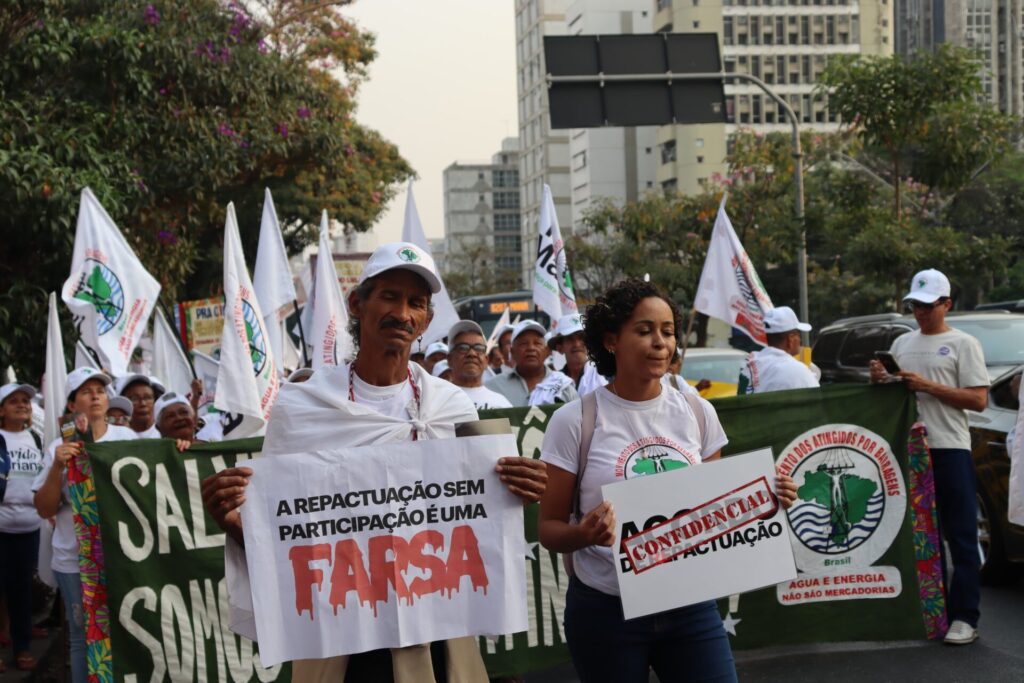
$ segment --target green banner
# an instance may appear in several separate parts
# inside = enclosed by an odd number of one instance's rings
[[[716,400],[714,404],[730,441],[724,456],[769,446],[800,486],[800,500],[790,513],[790,523],[798,537],[797,557],[806,572],[794,586],[772,587],[721,600],[721,609],[735,649],[810,642],[921,639],[925,634],[918,566],[936,557],[936,548],[915,543],[907,444],[914,409],[912,396],[901,387],[835,386]],[[200,504],[200,483],[206,475],[258,453],[261,440],[252,440],[196,446],[180,455],[169,442],[116,442],[90,447],[106,565],[114,681],[134,674],[137,680],[288,680],[287,671],[261,669],[252,644],[229,633],[223,572],[223,538]],[[494,676],[529,673],[568,661],[562,622],[566,581],[559,558],[537,544],[536,505],[527,507],[525,520],[529,631],[492,639],[480,638],[487,670]],[[489,411],[481,417],[509,417],[522,454],[537,457],[553,407]]]

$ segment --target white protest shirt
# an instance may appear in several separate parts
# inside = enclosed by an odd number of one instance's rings
[[[581,397],[594,391],[599,388],[608,384],[608,380],[602,375],[597,372],[596,366],[592,361],[588,361],[585,365],[580,381],[577,387],[577,392]]]
[[[533,406],[549,405],[558,402],[569,402],[578,396],[573,380],[562,372],[552,370],[547,374],[541,382],[531,392],[528,401],[528,405]]]
[[[16,432],[0,429],[0,436],[4,438],[11,462],[11,466],[5,495],[0,507],[0,533],[29,533],[38,530],[42,521],[34,508],[32,484],[43,468],[43,456],[29,428]]]
[[[61,499],[56,516],[56,522],[52,539],[52,556],[51,567],[54,572],[78,574],[79,570],[78,553],[78,544],[75,534],[66,473],[62,473]],[[63,442],[59,437],[48,445],[44,458],[42,471],[38,474],[32,486],[34,492],[42,488],[54,463],[56,448]],[[105,434],[100,438],[96,439],[96,443],[112,441],[140,439],[140,435],[127,427],[108,425]]]
[[[808,367],[786,352],[777,348],[768,346],[761,350],[750,354],[741,372],[739,383],[739,393],[760,393],[785,390],[819,387],[819,382]]]
[[[458,387],[444,380],[433,377],[417,364],[411,362],[408,367],[419,394],[418,403],[408,381],[389,387],[375,387],[364,382],[353,373],[355,402],[349,400],[350,365],[324,365],[307,382],[283,385],[268,424],[262,454],[266,457],[408,440],[415,429],[418,439],[455,438],[455,424],[477,420],[477,412],[468,396]],[[257,638],[253,612],[252,593],[243,547],[228,536],[225,543],[225,574],[230,604],[230,628],[236,633],[252,640]]]
[[[163,438],[158,429],[155,422],[151,427],[145,430],[137,432],[138,438],[143,439],[159,439]]]
[[[973,387],[988,387],[990,382],[981,346],[975,337],[955,329],[940,334],[924,335],[918,330],[900,336],[893,343],[891,351],[901,369],[919,374],[926,379],[943,385],[960,388]],[[928,443],[931,448],[948,449],[970,449],[971,442],[966,411],[949,405],[924,392],[916,392],[918,417],[926,426]]]
[[[728,441],[713,406],[702,398],[698,398],[704,410],[703,442],[695,413],[680,392],[663,386],[660,396],[647,401],[634,402],[619,398],[606,388],[597,391],[597,418],[590,451],[580,487],[580,508],[584,515],[603,502],[601,486],[627,479],[700,464],[703,459],[719,451]],[[582,402],[575,401],[554,412],[544,436],[540,460],[574,474],[578,472],[582,419]],[[573,554],[574,570],[579,579],[592,588],[611,595],[619,594],[612,548],[589,546]]]
[[[476,387],[460,387],[465,394],[471,399],[478,411],[482,410],[504,408],[509,408],[513,407],[506,397],[481,385]]]

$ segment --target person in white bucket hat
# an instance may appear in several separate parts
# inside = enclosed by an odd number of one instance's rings
[[[801,349],[801,332],[808,332],[813,328],[809,324],[800,322],[792,308],[780,305],[767,312],[763,318],[767,335],[767,346],[760,351],[752,353],[741,370],[738,385],[738,393],[761,393],[773,391],[819,387],[819,382],[810,369],[794,357]]]

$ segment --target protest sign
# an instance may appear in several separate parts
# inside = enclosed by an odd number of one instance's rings
[[[624,560],[618,563],[617,577],[626,620],[774,584],[795,578],[796,572],[788,529],[774,493],[774,469],[770,448],[754,453],[602,486],[603,497],[613,505],[619,530],[617,541]]]
[[[324,452],[284,455],[255,462],[242,513],[246,556],[261,655],[266,663],[349,654],[383,648],[393,648],[470,635],[508,633],[527,629],[522,504],[501,482],[495,470],[496,453],[511,453],[516,446],[510,434],[455,439],[402,442]]]
[[[219,357],[220,349],[220,340],[223,328],[224,302],[223,298],[211,298],[183,302],[179,304],[180,313],[184,321],[186,344],[188,349],[198,351],[215,359]]]

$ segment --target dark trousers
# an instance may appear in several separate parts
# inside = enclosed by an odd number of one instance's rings
[[[981,560],[978,542],[976,478],[973,461],[970,451],[965,449],[931,449],[937,504],[941,531],[948,544],[953,566],[952,578],[946,575],[946,561],[942,562],[947,591],[947,610],[950,621],[961,620],[976,628],[980,614],[980,570]]]
[[[735,683],[737,679],[731,648],[715,603],[710,601],[626,621],[623,617],[620,598],[595,590],[572,577],[567,592],[564,627],[573,664],[582,683],[647,683],[652,668],[662,683],[698,682]]]
[[[39,540],[39,530],[33,532],[23,533],[0,533],[0,588],[6,596],[13,650],[15,654],[29,651],[31,641],[33,578],[37,568]]]

